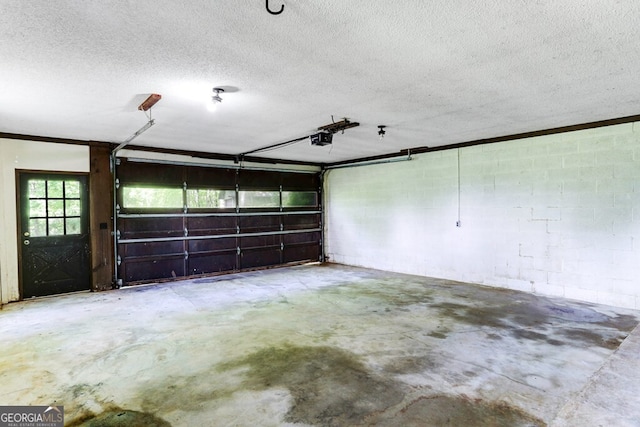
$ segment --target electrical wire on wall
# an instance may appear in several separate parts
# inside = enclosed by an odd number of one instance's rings
[[[457,203],[457,218],[456,225],[457,227],[461,227],[461,181],[460,174],[460,148],[458,148],[457,151],[457,194],[458,198]]]

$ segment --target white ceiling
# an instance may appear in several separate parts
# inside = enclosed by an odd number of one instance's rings
[[[332,146],[314,148],[306,141],[259,156],[324,163],[396,152],[421,145],[430,147],[640,114],[638,75],[640,68],[640,2],[636,0],[480,0],[389,0],[385,1],[329,0],[269,0],[272,10],[285,9],[281,15],[269,15],[262,0],[140,0],[100,1],[0,0],[0,132],[121,143],[147,122],[146,116],[135,108],[151,93],[161,93],[162,99],[151,111],[156,124],[132,143],[137,145],[230,154],[236,154],[311,134],[319,127],[347,117],[361,126],[335,135]],[[214,115],[205,109],[215,85],[227,88],[222,105]],[[378,125],[388,125],[384,140],[377,137]]]

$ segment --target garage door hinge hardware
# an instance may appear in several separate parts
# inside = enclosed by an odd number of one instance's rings
[[[186,251],[184,251],[184,258],[186,261],[189,257],[189,253]]]
[[[119,204],[116,204],[116,213],[119,214],[120,214],[120,212],[121,208]]]
[[[184,231],[184,236],[187,237],[188,235],[188,229],[185,227],[183,231]]]
[[[183,212],[186,214],[188,211],[188,207],[185,205],[183,208]]]
[[[236,228],[236,233],[239,234],[240,234],[240,228],[238,225]]]
[[[120,266],[122,262],[121,256],[119,255],[118,254],[117,261],[117,265]]]
[[[284,249],[284,243],[281,242],[280,249],[282,252]]]
[[[119,179],[116,179],[115,182],[115,188],[118,189],[119,189],[120,185],[120,183]]]
[[[237,247],[237,255],[240,255],[241,254],[241,250],[240,247]]]
[[[116,230],[116,239],[119,240],[120,240],[121,236],[121,234],[120,230]]]
[[[187,182],[183,182],[183,190],[186,191],[187,189]]]

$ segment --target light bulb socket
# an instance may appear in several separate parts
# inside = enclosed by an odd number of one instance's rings
[[[216,87],[212,89],[215,94],[212,97],[212,102],[215,103],[220,103],[222,102],[222,98],[220,97],[220,93],[224,93],[224,89]]]

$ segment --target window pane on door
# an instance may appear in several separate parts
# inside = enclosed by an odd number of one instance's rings
[[[67,235],[76,234],[81,234],[81,223],[80,218],[66,218],[66,233]]]
[[[35,219],[29,219],[29,232],[31,237],[40,237],[47,236],[46,219],[42,218]]]
[[[55,236],[64,235],[64,218],[50,218],[48,221],[48,235],[51,236]]]
[[[47,211],[47,215],[50,217],[64,217],[64,201],[62,200],[48,200],[47,203],[48,207]]]
[[[47,197],[52,198],[62,198],[63,196],[63,181],[48,181],[47,184]]]
[[[80,198],[80,185],[78,181],[65,181],[65,198]]]
[[[34,179],[29,181],[28,188],[29,194],[29,198],[46,198],[46,180],[36,180]]]
[[[80,216],[81,209],[80,200],[65,200],[65,216]]]
[[[32,217],[46,217],[46,204],[45,200],[30,200],[29,203],[29,216]]]
[[[29,233],[31,237],[59,236],[71,234],[82,234],[81,224],[82,208],[81,186],[80,181],[68,180],[51,180],[33,179],[28,181],[28,215]]]

